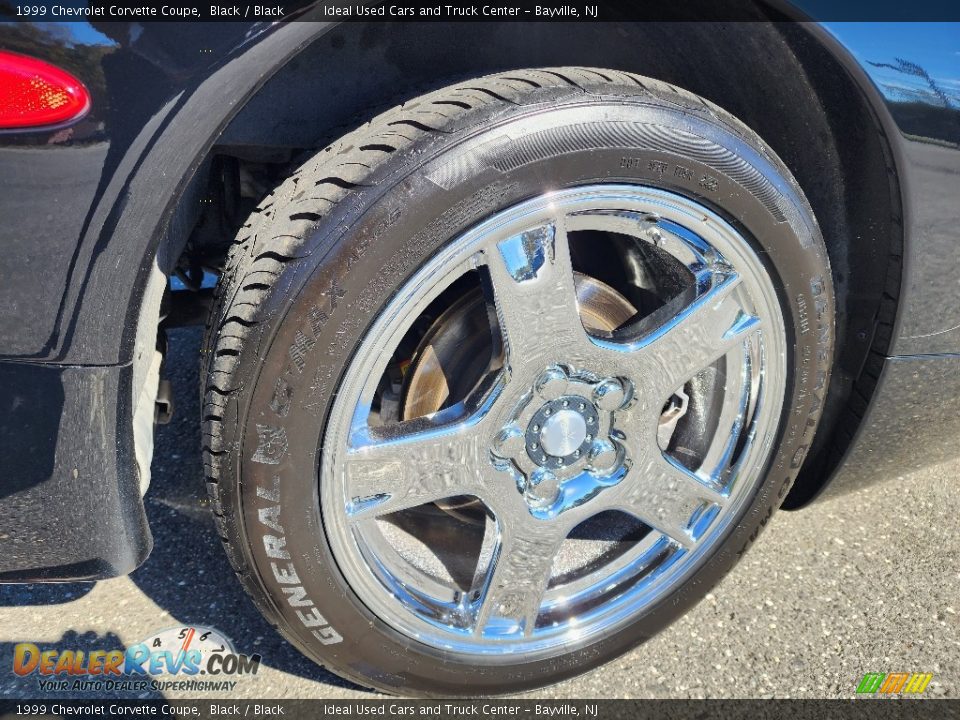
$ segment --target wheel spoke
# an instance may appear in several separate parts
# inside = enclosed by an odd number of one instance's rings
[[[519,361],[531,366],[552,349],[557,347],[574,348],[584,344],[586,334],[580,319],[568,240],[562,224],[555,222],[537,227],[502,241],[487,251],[488,266],[497,315],[507,348],[508,362],[512,359],[514,366]]]
[[[725,371],[725,389],[714,439],[701,464],[701,474],[711,478],[715,483],[722,484],[746,422],[750,396],[748,379],[751,374],[750,353],[743,352],[744,362],[739,363],[731,362],[734,358],[734,354],[728,355]]]
[[[605,348],[618,350],[625,355],[623,362],[633,367],[634,376],[642,379],[648,397],[655,402],[664,402],[678,388],[704,368],[717,360],[762,327],[760,319],[744,310],[735,292],[742,282],[737,275],[729,275],[649,335],[632,344],[601,343]]]
[[[463,422],[447,429],[413,429],[408,432],[400,432],[389,439],[369,440],[350,450],[344,468],[348,500],[348,514],[353,520],[395,512],[456,495],[480,495],[483,491],[485,478],[493,468],[486,460],[487,453],[475,428]],[[417,420],[396,425],[398,429],[408,425],[416,427],[421,424]]]
[[[710,504],[723,505],[726,499],[715,489],[701,481],[696,475],[663,455],[657,450],[650,459],[631,468],[628,475],[615,491],[611,500],[614,507],[635,516],[652,528],[687,548],[691,547],[695,541],[690,531],[691,520],[700,508]]]
[[[483,584],[475,628],[478,634],[509,635],[520,634],[529,636],[532,632],[551,573],[553,561],[566,535],[557,523],[532,523],[528,514],[526,523],[521,520],[504,522],[498,517],[499,539]],[[526,507],[517,509],[517,515],[526,514]]]

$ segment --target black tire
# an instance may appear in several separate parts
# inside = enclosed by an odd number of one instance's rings
[[[264,615],[304,654],[355,682],[393,693],[444,696],[512,693],[560,681],[600,665],[645,641],[689,609],[733,567],[771,518],[792,484],[816,429],[832,362],[834,310],[828,259],[812,211],[789,171],[755,134],[720,108],[672,86],[620,71],[562,68],[508,72],[447,87],[385,112],[307,160],[259,206],[240,232],[221,280],[204,345],[204,463],[217,526],[237,575]],[[318,446],[338,379],[372,319],[398,286],[440,246],[489,214],[550,189],[614,180],[663,187],[698,200],[746,231],[761,247],[777,281],[787,326],[789,374],[779,436],[765,479],[726,538],[693,577],[622,632],[535,662],[476,666],[467,660],[439,653],[391,629],[368,611],[347,585],[331,555],[320,513],[317,482]],[[628,108],[646,131],[632,140],[614,132],[604,119],[604,108]],[[509,128],[513,139],[539,131],[536,154],[521,155],[518,143],[490,142]]]

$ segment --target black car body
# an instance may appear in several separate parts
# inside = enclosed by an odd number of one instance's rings
[[[49,61],[79,77],[93,95],[90,113],[66,127],[0,133],[0,529],[0,581],[97,579],[130,572],[146,558],[152,545],[142,500],[148,481],[154,398],[142,392],[151,369],[159,326],[179,323],[197,309],[168,290],[168,276],[191,273],[189,255],[230,235],[243,217],[229,190],[243,178],[283,166],[299,151],[314,149],[342,133],[364,109],[393,103],[453,80],[509,68],[572,64],[631,70],[687,88],[734,113],[768,141],[796,176],[817,213],[830,251],[838,300],[837,358],[820,429],[785,507],[798,508],[824,491],[838,494],[951,456],[960,430],[960,260],[956,220],[960,187],[960,57],[946,38],[958,36],[955,26],[796,23],[803,9],[746,4],[740,11],[749,22],[573,24],[545,23],[341,23],[325,21],[316,6],[303,9],[297,22],[168,23],[154,22],[0,23],[0,48]]]

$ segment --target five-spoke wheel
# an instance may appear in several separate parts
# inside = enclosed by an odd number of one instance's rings
[[[494,652],[534,652],[576,634],[598,631],[634,613],[697,562],[759,476],[776,423],[783,390],[784,331],[772,283],[750,243],[715,213],[681,196],[649,188],[604,185],[546,194],[502,212],[455,240],[404,286],[384,312],[348,371],[330,419],[321,482],[327,521],[334,529],[336,557],[364,598],[382,617],[428,641]],[[486,301],[475,304],[490,317],[489,362],[471,381],[465,394],[430,412],[389,422],[373,409],[391,358],[425,306],[443,296],[466,273],[475,273]],[[583,243],[614,235],[621,244],[647,254],[649,268],[673,274],[671,289],[649,312],[637,309],[608,332],[591,327],[582,315],[575,257],[590,251]],[[464,496],[483,511],[487,540],[469,553],[457,538],[464,530],[455,522],[405,546],[396,529],[413,524],[399,516]],[[612,513],[627,515],[628,538],[611,558],[588,556],[579,567],[557,568],[572,532]],[[699,451],[686,454],[670,443],[684,417],[672,416],[673,433],[660,430],[675,398],[699,392],[704,371],[712,375],[711,392],[693,423],[699,425]],[[442,564],[474,565],[468,581],[437,570],[421,556],[429,552]],[[431,352],[444,330],[441,320],[424,352]]]

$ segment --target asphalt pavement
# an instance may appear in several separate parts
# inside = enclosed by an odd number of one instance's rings
[[[822,501],[800,512],[779,512],[742,563],[690,613],[648,643],[597,671],[529,695],[540,698],[741,698],[768,697],[851,698],[864,672],[929,672],[935,675],[925,693],[941,697],[960,697],[960,526],[957,493],[960,451],[957,459],[894,477],[849,495]],[[256,677],[243,679],[229,695],[233,698],[368,698],[376,696],[313,665],[277,635],[262,618],[237,583],[224,556],[208,510],[199,451],[197,368],[198,330],[186,329],[172,334],[168,362],[177,405],[174,421],[158,431],[151,487],[145,499],[156,546],[147,563],[130,576],[94,583],[0,587],[0,698],[42,698],[35,675],[20,679],[10,671],[14,645],[27,641],[45,648],[107,649],[136,643],[164,628],[193,624],[217,627],[244,653],[260,653],[264,662]],[[50,692],[48,698],[86,697],[78,693]],[[169,691],[164,697],[199,697],[197,693]]]

